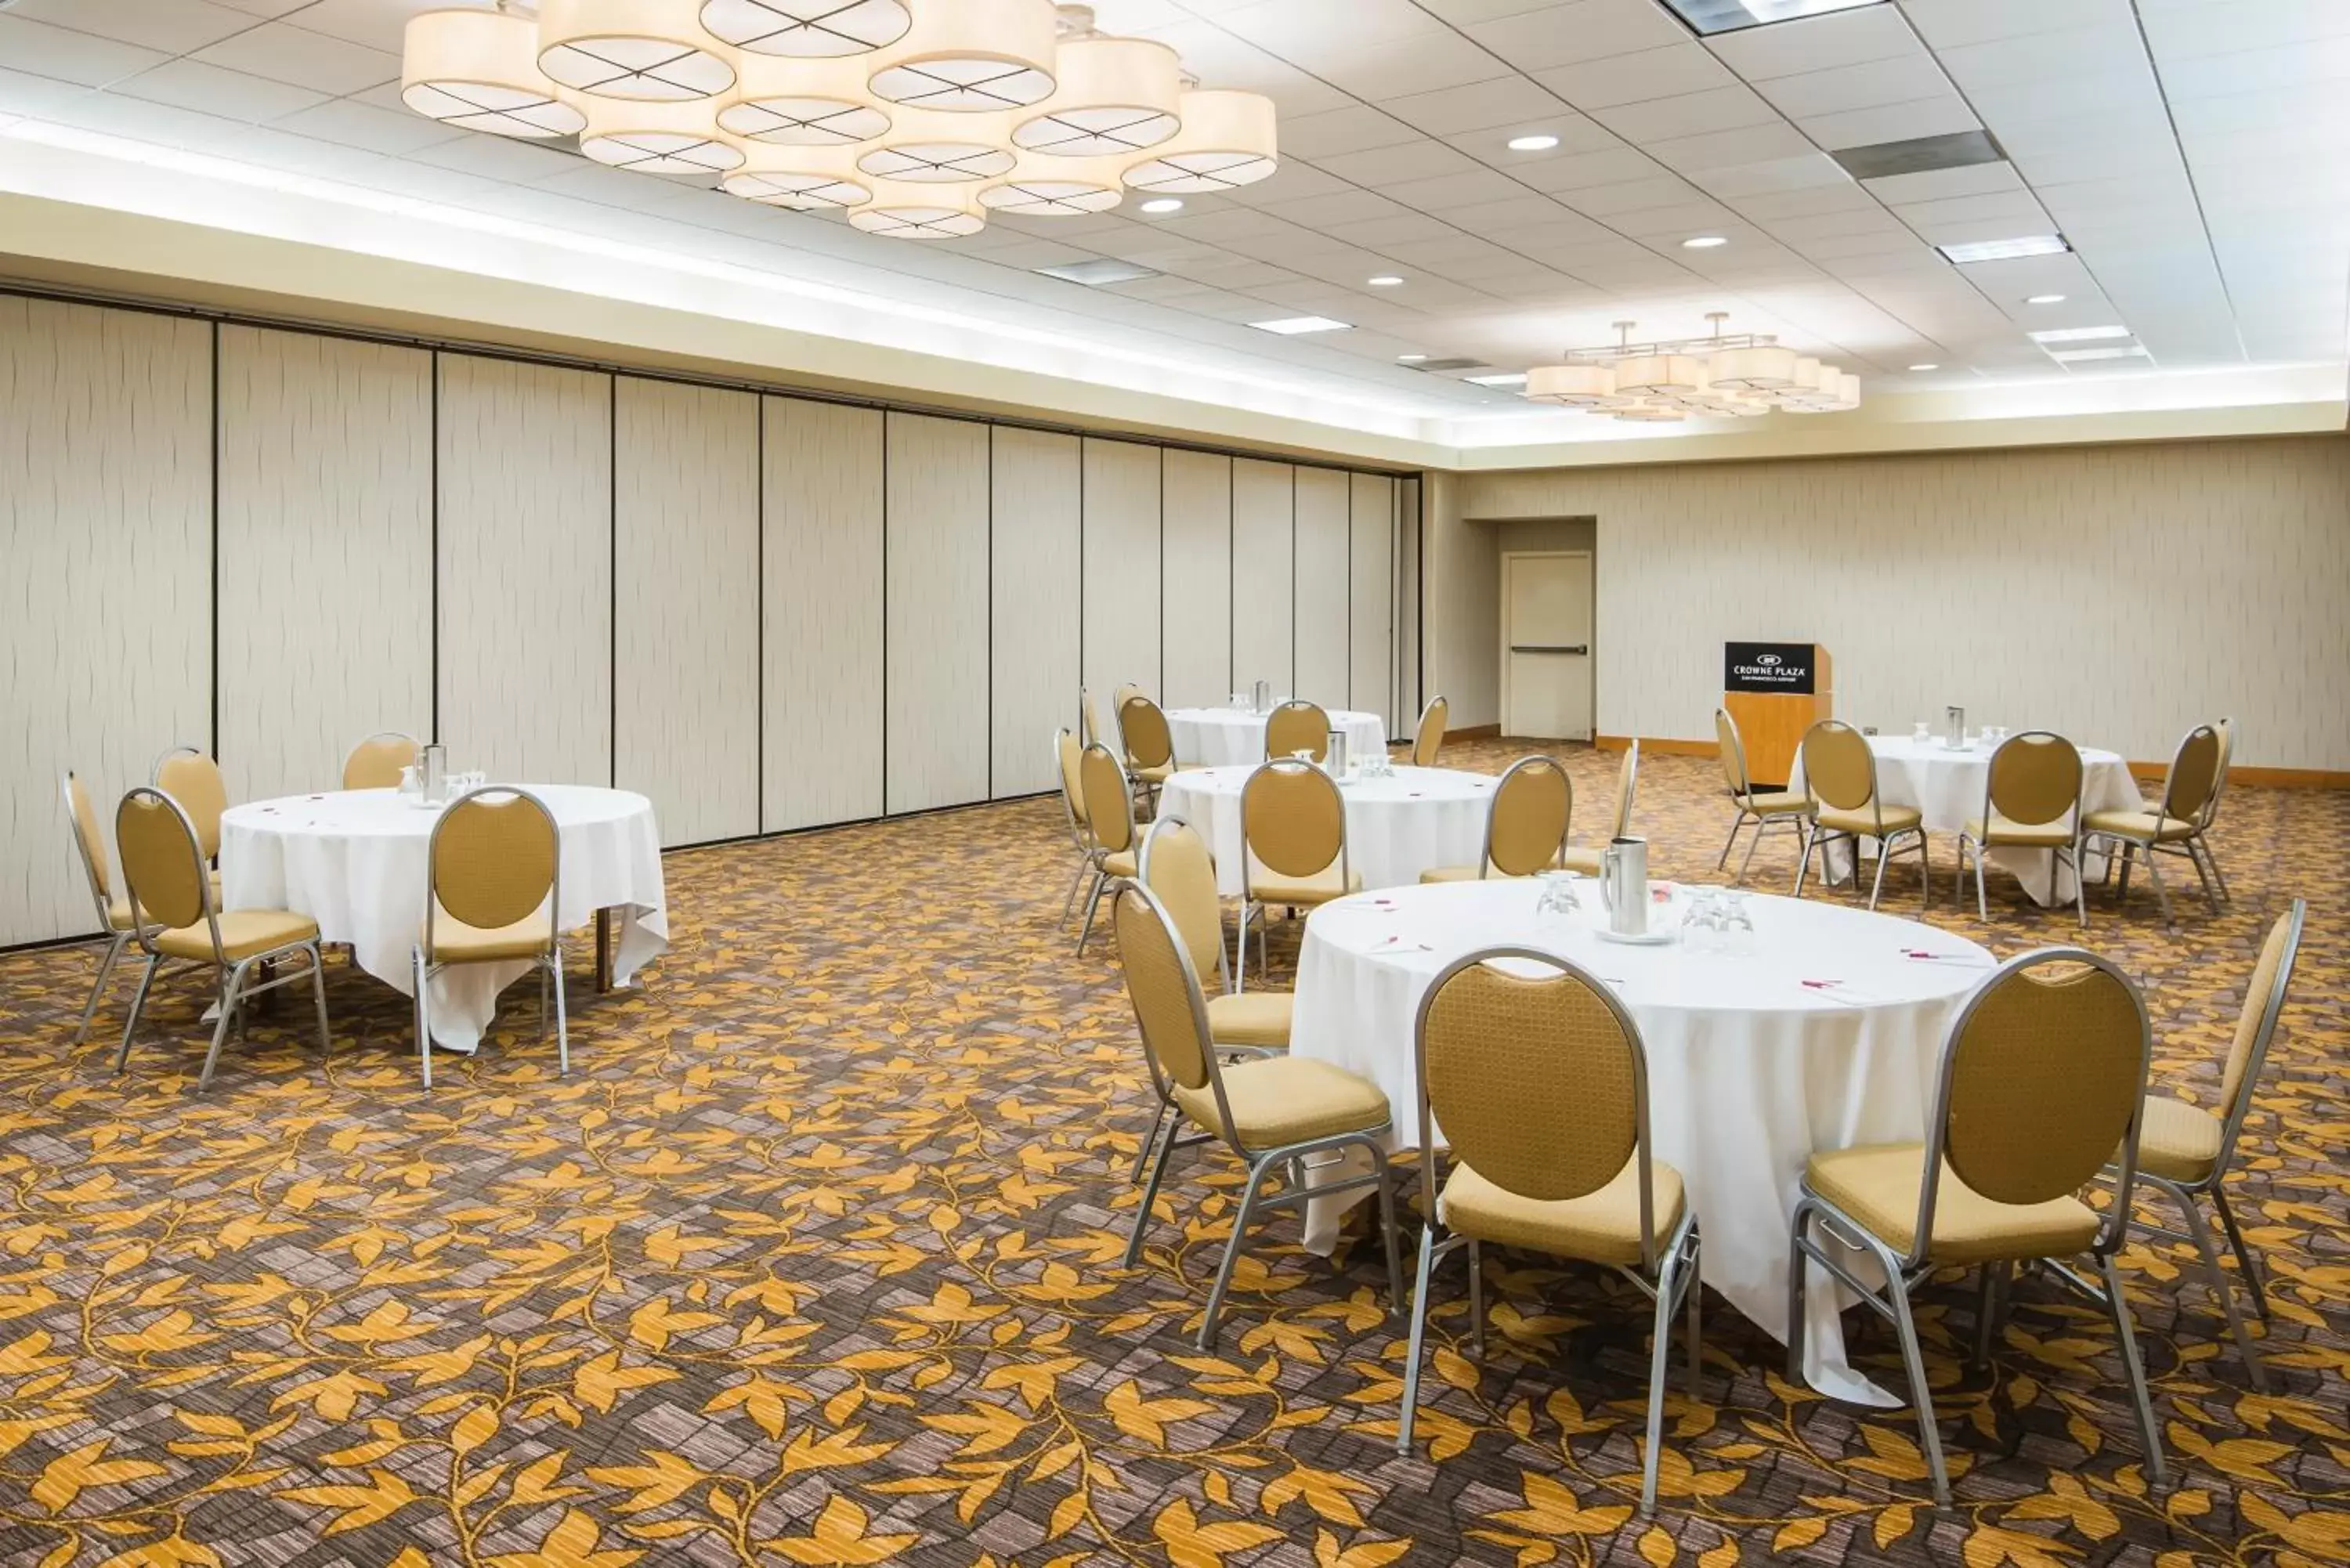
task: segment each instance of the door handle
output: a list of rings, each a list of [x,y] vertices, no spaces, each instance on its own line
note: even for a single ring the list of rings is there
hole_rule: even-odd
[[[1513,645],[1510,651],[1514,654],[1550,654],[1587,656],[1589,652],[1588,644],[1577,645]]]

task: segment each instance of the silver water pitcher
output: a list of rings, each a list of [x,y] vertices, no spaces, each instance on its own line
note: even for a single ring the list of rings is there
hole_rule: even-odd
[[[1334,728],[1327,732],[1326,757],[1326,769],[1335,779],[1347,777],[1349,763],[1347,733],[1342,730]]]
[[[1261,679],[1253,681],[1253,704],[1254,712],[1261,714],[1268,713],[1272,706],[1270,684],[1268,680]]]
[[[1634,837],[1617,837],[1602,853],[1599,883],[1603,904],[1608,913],[1609,929],[1618,936],[1645,936],[1650,898],[1647,865],[1647,841]]]
[[[1963,746],[1965,740],[1965,711],[1962,706],[1951,705],[1946,708],[1945,744],[1954,749]]]
[[[429,805],[444,804],[448,796],[448,772],[446,745],[435,742],[424,745],[420,750],[419,765],[422,800]]]

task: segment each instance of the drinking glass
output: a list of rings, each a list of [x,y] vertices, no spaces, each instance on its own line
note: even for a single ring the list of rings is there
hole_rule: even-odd
[[[1575,887],[1575,876],[1571,871],[1552,870],[1539,873],[1537,877],[1540,892],[1535,910],[1537,927],[1553,929],[1575,922],[1580,919],[1581,901]]]
[[[1734,888],[1724,890],[1721,899],[1722,947],[1724,951],[1738,956],[1751,956],[1757,949],[1757,939],[1747,890]]]
[[[1722,945],[1723,909],[1718,888],[1694,888],[1679,927],[1682,943],[1691,950],[1700,952],[1719,950]]]
[[[1920,743],[1927,742],[1931,737],[1931,729],[1929,723],[1923,722],[1918,722],[1914,725],[1912,737],[1914,742]]]

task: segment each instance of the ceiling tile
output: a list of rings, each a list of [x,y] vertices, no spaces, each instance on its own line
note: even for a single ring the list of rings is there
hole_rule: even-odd
[[[0,14],[0,59],[8,68],[88,87],[100,87],[161,64],[170,57],[166,53],[29,19],[21,13]]]
[[[1704,46],[1747,80],[1756,82],[1780,77],[1918,53],[1921,45],[1897,6],[1882,5],[1714,36]]]
[[[1360,104],[1321,113],[1283,118],[1278,126],[1279,149],[1284,156],[1319,161],[1333,155],[1403,145],[1425,140],[1409,126],[1374,108]]]
[[[172,60],[116,85],[110,92],[227,118],[252,122],[275,119],[325,101],[328,95],[184,58]]]
[[[1700,92],[1593,109],[1591,117],[1627,140],[1644,146],[1667,140],[1779,123],[1779,117],[1753,89],[1741,85]]]
[[[268,22],[212,45],[192,57],[199,60],[338,97],[399,79],[400,74],[400,56],[321,35],[284,22]]]
[[[1921,53],[1773,78],[1758,85],[1757,90],[1780,112],[1797,119],[1915,101],[1950,93],[1952,85],[1933,58]]]
[[[1492,171],[1478,168],[1469,174],[1442,176],[1381,186],[1384,194],[1421,212],[1437,213],[1476,203],[1505,200],[1524,193],[1525,187]]]
[[[395,156],[463,136],[463,132],[413,113],[387,111],[348,99],[334,99],[297,112],[273,122],[282,130],[342,145]],[[637,182],[644,177],[613,171],[614,176]]]
[[[1799,119],[1796,124],[1816,145],[1831,151],[1956,133],[1981,128],[1964,100],[1951,94],[1911,102]]]
[[[1407,144],[1367,151],[1357,151],[1315,160],[1325,172],[1357,184],[1382,187],[1445,176],[1464,177],[1492,172],[1461,152],[1437,141],[1422,140]]]
[[[1643,149],[1659,161],[1683,173],[1714,168],[1735,166],[1804,156],[1817,151],[1812,142],[1794,128],[1783,123],[1682,138],[1648,144]]]
[[[203,0],[19,0],[9,14],[15,17],[53,24],[174,56],[199,48],[257,24],[255,16]]]
[[[1534,70],[1670,46],[1687,41],[1690,34],[1648,0],[1575,0],[1569,4],[1463,26],[1463,32],[1522,70]]]
[[[1699,44],[1686,42],[1664,47],[1539,71],[1534,78],[1586,111],[1652,99],[1669,98],[1739,85],[1737,77]]]
[[[1382,106],[1388,115],[1430,135],[1441,137],[1535,121],[1564,115],[1556,97],[1526,78],[1512,75],[1500,79],[1412,93],[1385,100]],[[1284,147],[1288,140],[1286,126],[1282,128]]]

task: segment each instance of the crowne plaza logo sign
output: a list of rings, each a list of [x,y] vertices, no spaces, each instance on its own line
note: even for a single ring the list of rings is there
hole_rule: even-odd
[[[1798,644],[1732,641],[1725,644],[1725,691],[1809,695],[1814,692],[1814,646]]]

